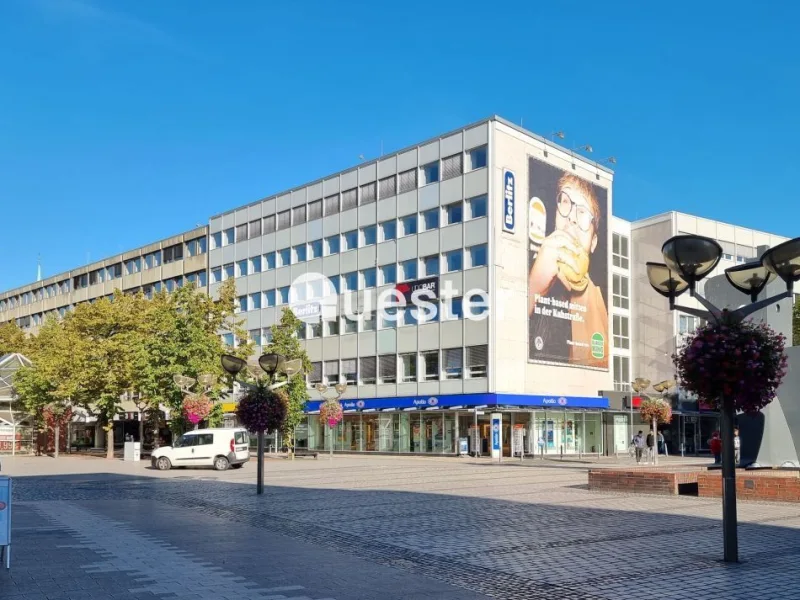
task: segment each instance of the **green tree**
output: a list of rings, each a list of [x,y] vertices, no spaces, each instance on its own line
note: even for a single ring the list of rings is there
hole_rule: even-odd
[[[0,324],[0,356],[11,353],[19,353],[26,354],[28,339],[25,333],[13,322]]]
[[[176,433],[182,432],[185,425],[182,412],[183,394],[173,380],[174,375],[183,375],[196,379],[203,374],[216,375],[216,382],[207,395],[216,401],[223,397],[227,387],[220,361],[221,354],[228,352],[244,358],[252,354],[253,344],[248,339],[242,321],[235,316],[236,289],[234,280],[229,279],[220,287],[218,299],[214,300],[206,294],[197,292],[193,286],[185,286],[171,294],[159,293],[145,306],[144,327],[145,334],[136,352],[135,369],[133,385],[147,409],[155,430],[155,440],[157,445],[162,405],[170,409],[172,426]],[[221,332],[232,332],[240,342],[237,348],[227,348],[222,340]],[[221,421],[220,406],[210,417],[209,423]]]
[[[288,360],[301,359],[303,374],[311,369],[311,363],[296,334],[299,328],[304,323],[288,308],[284,308],[279,323],[272,328],[272,341],[265,349],[265,353],[276,353],[282,355]],[[289,382],[284,388],[288,397],[286,418],[284,422],[282,433],[290,453],[293,454],[295,446],[295,429],[304,417],[304,411],[305,404],[309,397],[305,378],[302,373],[289,378]],[[287,377],[279,375],[276,380]]]

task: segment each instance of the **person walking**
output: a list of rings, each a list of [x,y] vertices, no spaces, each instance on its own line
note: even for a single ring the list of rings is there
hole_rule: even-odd
[[[642,433],[641,429],[633,438],[632,441],[635,451],[636,462],[640,464],[645,446],[645,440]]]
[[[663,432],[659,431],[657,439],[658,439],[658,447],[659,453],[668,456],[668,451],[665,439]]]
[[[647,451],[648,455],[647,460],[653,460],[654,456],[656,439],[654,434],[652,431],[647,434],[646,441]]]
[[[709,441],[709,447],[714,458],[714,464],[721,464],[722,441],[720,437],[719,431],[714,431]]]
[[[735,465],[738,466],[741,460],[741,442],[738,427],[734,431],[734,445]]]

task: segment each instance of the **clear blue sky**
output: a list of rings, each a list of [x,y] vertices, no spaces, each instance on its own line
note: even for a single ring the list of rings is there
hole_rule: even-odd
[[[568,145],[593,144],[596,159],[616,155],[615,214],[632,220],[674,208],[791,236],[800,235],[800,198],[796,185],[800,154],[800,53],[797,42],[800,5],[789,2],[702,1],[658,3],[632,1],[406,2],[310,2],[174,0],[4,0],[0,5],[0,291],[35,279],[38,253],[46,276],[189,229],[209,216],[358,163],[358,154],[370,157],[395,149],[495,113],[543,134],[562,129]]]

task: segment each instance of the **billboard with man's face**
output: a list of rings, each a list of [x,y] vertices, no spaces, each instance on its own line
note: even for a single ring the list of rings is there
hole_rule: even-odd
[[[528,290],[529,360],[607,369],[609,364],[608,295],[608,190],[570,173],[529,156],[529,188],[527,214],[528,251],[529,261]]]

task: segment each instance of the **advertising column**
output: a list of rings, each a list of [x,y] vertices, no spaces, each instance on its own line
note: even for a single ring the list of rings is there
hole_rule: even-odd
[[[492,460],[500,461],[502,454],[502,415],[499,413],[491,413],[491,456]]]

